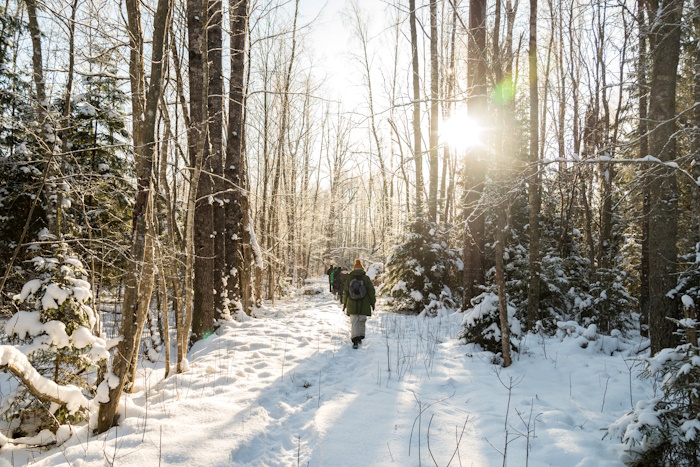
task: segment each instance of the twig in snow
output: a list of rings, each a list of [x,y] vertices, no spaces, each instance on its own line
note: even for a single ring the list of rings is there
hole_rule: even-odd
[[[434,414],[432,414],[429,423],[427,435],[427,442],[429,453],[436,467],[439,467],[434,457],[431,449],[429,440],[430,438],[430,429],[432,421]]]
[[[608,385],[610,378],[609,376],[606,381],[606,384],[603,399],[601,409],[601,413],[603,412],[604,408],[607,391]]]
[[[459,453],[459,445],[460,447],[462,437],[469,419],[469,416],[467,416],[461,432],[459,436],[459,438],[457,438],[457,427],[456,425],[455,430],[456,446],[455,451],[451,457],[447,465],[447,467],[450,465],[456,453],[461,467],[461,457]]]

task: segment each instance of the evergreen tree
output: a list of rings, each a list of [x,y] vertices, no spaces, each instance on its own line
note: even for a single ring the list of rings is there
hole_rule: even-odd
[[[657,397],[637,402],[633,410],[608,427],[607,435],[620,439],[625,446],[627,455],[626,464],[634,466],[696,466],[700,457],[700,437],[698,437],[698,421],[700,417],[700,405],[698,399],[700,388],[700,352],[697,345],[689,343],[677,347],[663,349],[653,357],[647,359],[647,365],[643,377],[656,379],[660,386],[661,394]]]
[[[119,88],[114,60],[105,52],[93,65],[95,72],[83,80],[83,92],[76,96],[71,106],[71,126],[64,136],[68,142],[69,153],[65,155],[65,167],[69,188],[64,200],[66,234],[85,240],[81,244],[85,249],[82,253],[86,258],[94,256],[96,260],[96,270],[105,271],[107,283],[115,283],[115,278],[123,265],[124,251],[128,243],[128,236],[131,231],[130,215],[133,198],[133,174],[128,147],[129,135],[126,128],[126,120],[123,109],[128,101],[126,94]],[[87,242],[90,237],[94,240],[92,246]]]
[[[91,306],[92,294],[87,272],[79,258],[73,254],[65,243],[52,244],[49,233],[45,228],[39,235],[39,240],[44,244],[49,241],[50,247],[30,246],[32,270],[28,280],[14,299],[19,310],[6,322],[5,332],[17,349],[26,355],[34,368],[40,375],[62,386],[72,386],[80,388],[84,394],[95,395],[97,387],[97,364],[109,357],[105,341],[95,335],[97,318]],[[18,385],[13,393],[4,398],[0,413],[17,435],[34,432],[47,428],[55,431],[59,424],[74,423],[82,418],[83,413],[71,410],[66,406],[53,405],[49,407],[24,385]]]
[[[392,299],[391,306],[394,311],[405,313],[424,313],[435,316],[441,309],[453,309],[456,305],[457,289],[463,265],[459,253],[451,247],[450,230],[419,217],[410,224],[403,243],[396,246],[387,261],[383,289]]]
[[[38,135],[35,110],[32,105],[31,77],[17,63],[20,41],[27,28],[25,23],[7,11],[5,6],[0,6],[0,270],[5,271],[23,231],[27,216],[41,186],[45,164],[41,151],[37,150],[36,134]],[[46,210],[40,197],[28,227],[27,238],[36,238],[37,233],[47,225]],[[22,286],[22,278],[16,274],[12,274],[6,286],[12,289]],[[22,268],[15,264],[15,272],[22,273]],[[0,298],[0,302],[4,300],[4,294]]]

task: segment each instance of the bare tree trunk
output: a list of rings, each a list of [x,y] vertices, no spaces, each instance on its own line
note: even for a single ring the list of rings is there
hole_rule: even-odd
[[[289,113],[289,93],[291,85],[292,73],[296,51],[296,39],[298,12],[299,0],[296,0],[292,36],[292,41],[291,54],[288,67],[283,82],[281,114],[281,120],[277,145],[276,167],[271,194],[271,206],[269,219],[271,232],[270,237],[270,241],[274,242],[273,256],[274,266],[272,264],[268,276],[269,298],[274,301],[274,294],[277,283],[282,272],[280,261],[278,233],[279,235],[279,218],[278,214],[279,206],[279,188],[282,181],[282,167],[287,141],[286,136],[287,136]]]
[[[455,44],[457,25],[457,10],[455,5],[452,5],[453,16],[452,14],[450,41],[448,46],[449,50],[449,61],[447,67],[445,92],[446,102],[443,106],[443,120],[449,120],[452,109],[452,99],[454,98],[455,84]],[[449,208],[446,198],[446,188],[451,155],[449,145],[445,145],[443,151],[443,168],[440,183],[439,207],[441,211],[441,221],[446,224],[449,220],[448,214]],[[451,196],[452,186],[447,193],[447,196]]]
[[[485,178],[485,156],[483,148],[473,148],[467,156],[467,165],[465,177],[464,216],[466,223],[463,248],[464,268],[463,276],[464,290],[462,308],[467,309],[471,304],[471,300],[481,292],[480,287],[484,282],[485,276],[483,256],[485,243],[484,232],[485,220],[482,207],[480,206]],[[468,112],[472,119],[481,120],[486,118],[486,37],[486,0],[470,0],[468,55],[468,63],[467,86],[470,91],[467,101]]]
[[[213,321],[210,329],[206,329],[206,333],[213,332],[216,327],[216,323],[227,315],[225,308],[226,304],[228,284],[225,280],[228,275],[225,258],[226,252],[225,232],[226,228],[226,211],[224,198],[227,187],[224,181],[224,174],[223,115],[224,111],[223,100],[224,87],[223,82],[223,67],[222,50],[223,44],[222,25],[223,21],[222,12],[222,0],[209,0],[208,4],[209,14],[209,21],[207,25],[207,34],[209,74],[207,95],[209,140],[208,145],[213,199],[206,203],[211,205],[212,231],[208,233],[211,239],[213,257],[213,287],[211,292],[213,302]]]
[[[124,295],[121,330],[123,338],[118,345],[113,361],[112,372],[120,381],[109,390],[109,402],[99,405],[97,433],[103,433],[115,423],[119,401],[127,378],[134,369],[129,367],[138,348],[153,288],[153,263],[154,249],[153,244],[152,207],[153,203],[152,192],[153,152],[155,141],[155,121],[162,88],[163,52],[169,23],[171,6],[169,0],[159,0],[153,23],[153,36],[150,85],[146,94],[143,87],[132,89],[132,101],[145,98],[146,104],[142,119],[135,119],[134,134],[139,135],[143,145],[141,154],[136,153],[138,189],[133,215],[134,225],[131,248],[131,257],[126,278],[127,282]],[[143,40],[141,25],[140,4],[134,0],[127,0],[126,4],[132,52],[130,63],[130,72],[143,72],[142,46]],[[143,74],[132,78],[144,84]]]
[[[437,222],[438,168],[439,117],[439,80],[438,57],[438,39],[437,16],[437,0],[430,0],[430,27],[431,31],[430,42],[431,82],[431,107],[430,130],[430,166],[429,189],[428,212],[431,222]]]
[[[676,340],[673,334],[676,326],[666,318],[678,319],[680,314],[677,301],[668,297],[668,292],[676,286],[677,230],[678,215],[677,208],[678,193],[675,169],[659,164],[649,182],[650,213],[649,224],[649,296],[651,351],[653,355],[663,348],[673,346]],[[680,49],[680,24],[683,0],[667,0],[660,2],[650,0],[650,10],[659,14],[653,19],[651,32],[652,39],[652,71],[650,89],[649,121],[654,125],[649,136],[649,153],[663,162],[673,162],[676,158],[676,108],[676,78]]]
[[[205,77],[208,62],[204,57],[208,52],[208,29],[202,26],[208,23],[204,19],[209,17],[209,3],[201,0],[187,0],[187,16],[189,52],[190,119],[192,127],[188,131],[188,138],[191,166],[194,167],[199,147],[203,147],[202,162],[202,175],[197,187],[194,221],[196,227],[194,231],[195,252],[194,265],[194,302],[192,316],[186,316],[192,323],[190,344],[202,339],[213,331],[215,318],[214,297],[214,240],[212,236],[214,231],[213,196],[212,160],[207,139],[201,140],[208,131],[209,120],[203,116],[209,112],[208,99],[202,100],[203,95],[209,95],[208,87],[211,83]]]
[[[512,363],[510,348],[510,329],[508,317],[508,304],[504,263],[505,247],[508,240],[510,225],[508,213],[511,203],[510,195],[506,192],[510,183],[509,168],[513,161],[514,141],[513,134],[515,129],[513,123],[510,100],[504,91],[506,82],[510,83],[511,79],[510,73],[512,66],[512,33],[512,22],[508,22],[508,29],[505,59],[505,69],[500,54],[500,0],[496,2],[496,18],[493,35],[494,67],[495,82],[499,84],[496,93],[495,120],[497,130],[494,146],[496,150],[497,165],[495,175],[496,181],[500,183],[502,194],[495,207],[497,217],[496,224],[495,266],[496,273],[495,277],[499,300],[499,311],[501,338],[501,349],[503,357],[503,367],[509,367]]]
[[[49,232],[59,239],[61,235],[61,215],[60,194],[58,188],[51,188],[56,184],[53,180],[58,170],[58,165],[55,160],[54,150],[55,132],[55,125],[50,113],[50,105],[46,91],[45,80],[43,70],[43,60],[41,39],[42,35],[38,22],[36,0],[26,0],[28,16],[28,26],[32,43],[32,73],[36,96],[39,117],[38,124],[41,133],[38,142],[42,150],[48,154],[47,162],[48,168],[47,182],[44,192],[48,209],[47,217]]]
[[[418,62],[418,51],[416,21],[416,9],[415,0],[409,0],[411,41],[412,53],[412,72],[413,94],[413,121],[414,143],[414,157],[416,169],[416,216],[422,216],[422,196],[423,186],[422,161],[420,111],[420,76]]]
[[[166,282],[165,273],[166,263],[164,258],[162,249],[159,242],[155,242],[156,253],[158,260],[158,284],[162,298],[162,304],[161,311],[163,327],[163,344],[165,352],[165,360],[164,365],[165,367],[164,378],[168,377],[170,373],[170,346],[169,323],[169,319],[168,292]]]
[[[262,177],[262,184],[261,203],[262,207],[260,215],[260,234],[263,235],[258,241],[263,241],[267,250],[271,251],[273,239],[271,238],[269,225],[272,221],[269,221],[267,216],[268,210],[268,191],[269,175],[271,170],[270,163],[269,145],[268,141],[269,137],[269,122],[270,108],[268,96],[269,74],[267,62],[263,66],[263,135],[263,155],[264,165]],[[256,271],[256,288],[259,292],[257,300],[262,304],[263,276],[263,271]],[[268,263],[268,277],[271,275],[273,266],[271,262]],[[260,280],[257,279],[259,274]]]
[[[694,100],[695,104],[694,117],[694,125],[695,129],[692,141],[691,149],[694,157],[692,164],[693,172],[693,178],[700,181],[700,104],[700,65],[700,45],[696,45],[694,59]],[[695,225],[697,237],[700,242],[700,187],[696,187],[693,191],[693,203],[695,207]],[[694,5],[695,9],[693,19],[695,38],[700,37],[700,0],[695,0]]]
[[[250,303],[243,298],[250,282],[250,263],[244,262],[244,249],[250,242],[249,219],[244,158],[245,158],[243,137],[244,95],[245,51],[247,28],[247,0],[232,0],[230,4],[231,52],[231,65],[229,95],[229,116],[226,153],[225,177],[229,185],[226,196],[226,238],[226,274],[229,293],[228,297],[235,307],[240,307],[250,315]]]
[[[540,244],[540,219],[541,201],[540,186],[538,126],[539,114],[537,65],[537,0],[530,0],[529,68],[530,94],[530,157],[528,171],[529,217],[530,244],[529,249],[529,274],[527,320],[528,329],[532,330],[539,315],[540,287],[540,258],[539,254]]]
[[[186,343],[184,336],[184,318],[182,314],[183,304],[180,280],[178,272],[180,269],[177,254],[180,248],[184,246],[180,236],[175,216],[175,208],[172,197],[174,198],[167,180],[168,152],[168,144],[172,137],[171,123],[165,100],[161,95],[161,114],[165,123],[164,150],[161,155],[159,174],[160,179],[159,190],[163,192],[165,198],[164,202],[166,210],[165,223],[161,230],[166,231],[171,250],[167,256],[162,246],[157,243],[159,263],[159,267],[162,271],[161,286],[163,293],[167,293],[167,286],[162,283],[166,278],[165,273],[166,269],[168,273],[167,279],[171,282],[173,301],[173,307],[177,339],[177,356],[178,368],[184,357],[187,349],[181,343]],[[166,346],[166,359],[168,363],[166,367],[166,378],[169,373],[169,347]],[[171,49],[176,48],[175,38],[171,31]],[[173,184],[177,185],[177,170],[174,170]],[[164,322],[164,327],[168,327],[166,316]],[[169,343],[169,335],[166,331],[166,338]]]

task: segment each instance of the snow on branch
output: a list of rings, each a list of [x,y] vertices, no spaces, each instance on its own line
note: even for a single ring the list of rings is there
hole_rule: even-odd
[[[18,378],[35,397],[40,400],[52,402],[61,405],[65,405],[70,413],[72,414],[82,408],[88,408],[89,403],[79,388],[73,385],[59,385],[39,374],[24,354],[13,346],[5,345],[0,345],[0,371],[8,371]]]

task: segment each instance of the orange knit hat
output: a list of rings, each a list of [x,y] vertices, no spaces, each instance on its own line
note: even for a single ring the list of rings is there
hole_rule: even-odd
[[[361,259],[356,259],[354,265],[353,269],[363,269],[364,271],[364,268],[360,260]]]

